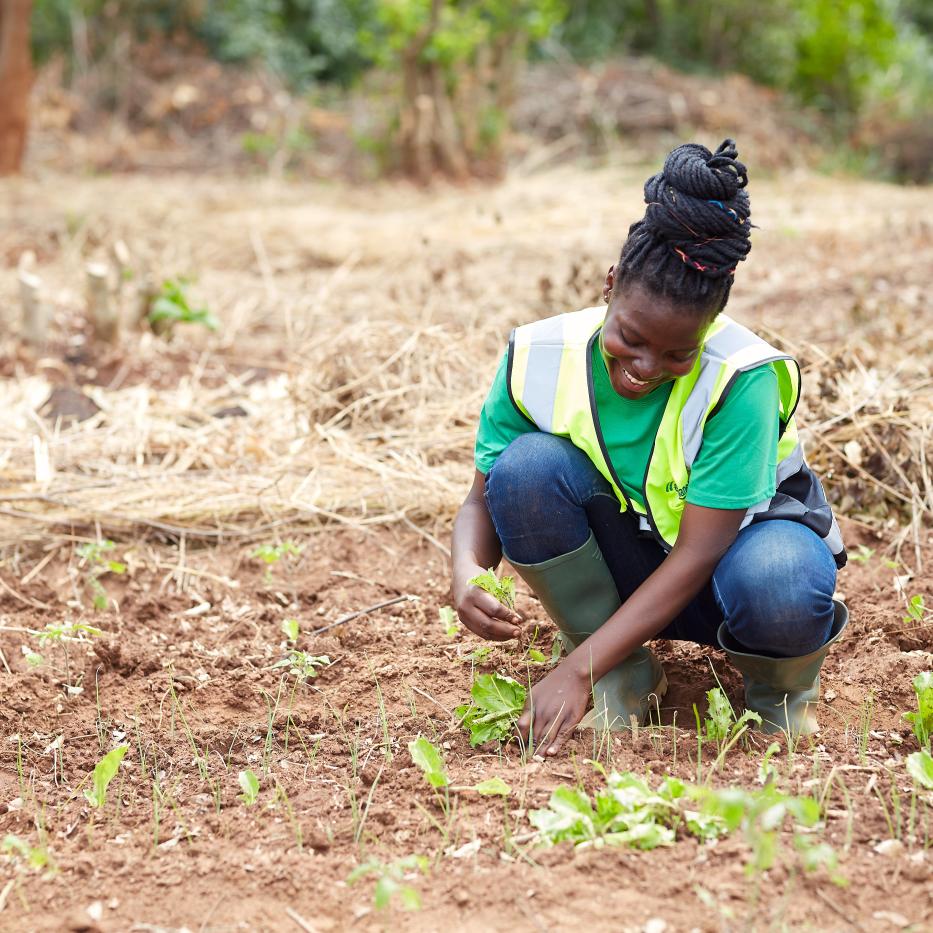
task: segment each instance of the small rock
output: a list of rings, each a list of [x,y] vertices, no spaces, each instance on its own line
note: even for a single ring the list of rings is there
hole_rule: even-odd
[[[666,922],[662,918],[654,917],[647,921],[643,929],[643,933],[666,933],[668,926]]]
[[[898,913],[890,911],[876,911],[872,914],[874,919],[887,922],[899,928],[903,928],[909,925],[910,921],[905,917]]]
[[[463,907],[469,904],[469,896],[463,889],[456,889],[453,894],[453,901],[459,906]]]
[[[891,838],[881,841],[873,847],[873,851],[884,856],[896,856],[901,854],[904,850],[904,845],[900,840]]]
[[[86,912],[91,919],[96,922],[100,921],[103,918],[104,908],[102,901],[94,901],[86,908]]]

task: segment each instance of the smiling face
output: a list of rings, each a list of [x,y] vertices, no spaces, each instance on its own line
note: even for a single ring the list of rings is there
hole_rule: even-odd
[[[704,336],[715,315],[696,313],[632,283],[620,288],[611,298],[600,337],[600,345],[612,386],[621,397],[632,400],[643,397],[661,385],[690,372],[700,351]]]

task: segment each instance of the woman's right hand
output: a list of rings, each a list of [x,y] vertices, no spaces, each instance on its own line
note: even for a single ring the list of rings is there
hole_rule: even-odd
[[[476,566],[471,573],[463,573],[463,579],[455,582],[453,588],[454,604],[460,620],[472,633],[488,640],[497,641],[505,641],[519,636],[522,622],[521,616],[501,603],[492,595],[476,585],[469,583],[470,579],[484,572],[483,568]]]

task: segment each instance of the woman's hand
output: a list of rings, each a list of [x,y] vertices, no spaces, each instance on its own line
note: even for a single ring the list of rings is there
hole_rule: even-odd
[[[537,752],[550,756],[554,756],[586,712],[591,693],[590,676],[579,673],[568,657],[540,682],[533,687],[524,712],[517,722],[518,731],[527,748],[534,746]]]
[[[482,567],[477,566],[464,574],[464,580],[455,580],[453,588],[454,603],[460,621],[473,633],[483,638],[494,641],[504,641],[520,636],[522,617],[501,603],[493,596],[481,588],[467,581],[484,572]]]

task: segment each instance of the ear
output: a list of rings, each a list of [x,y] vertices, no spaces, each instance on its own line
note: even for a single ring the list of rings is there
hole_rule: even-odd
[[[602,295],[604,302],[609,303],[614,285],[615,264],[608,269],[603,288]]]

